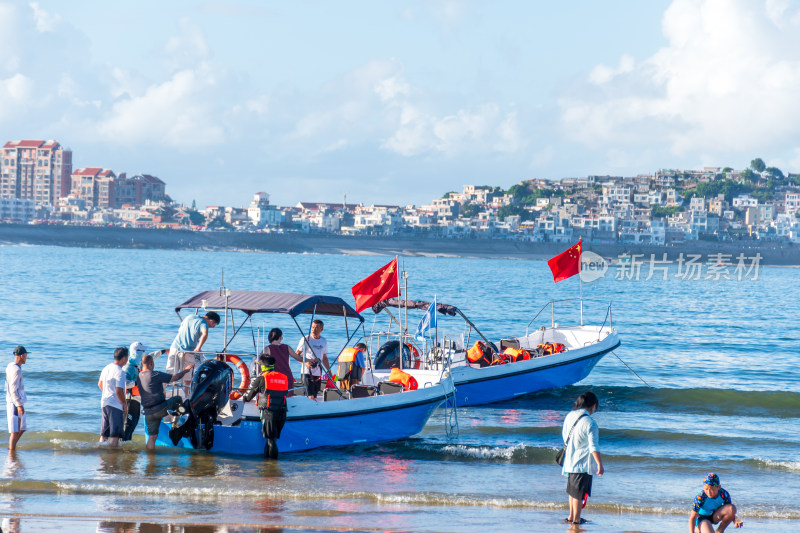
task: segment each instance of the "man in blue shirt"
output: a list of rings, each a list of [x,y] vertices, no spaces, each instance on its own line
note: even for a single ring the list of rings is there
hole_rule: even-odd
[[[196,361],[194,353],[201,350],[208,337],[208,330],[220,324],[220,317],[216,312],[210,311],[202,317],[194,315],[187,316],[181,323],[179,330],[170,347],[166,370],[171,373],[175,373],[187,365],[194,365]],[[184,385],[188,390],[192,377],[192,372],[184,378]]]

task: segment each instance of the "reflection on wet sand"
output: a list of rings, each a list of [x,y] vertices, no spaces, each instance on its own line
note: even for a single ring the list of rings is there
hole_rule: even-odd
[[[109,521],[101,521],[97,526],[96,533],[283,533],[288,530],[278,527],[261,527],[230,525],[192,525],[144,523],[140,523]],[[303,529],[304,533],[313,533],[313,530]]]

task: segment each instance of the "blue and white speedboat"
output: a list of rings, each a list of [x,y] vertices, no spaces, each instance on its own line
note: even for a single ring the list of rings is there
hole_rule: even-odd
[[[575,384],[588,376],[597,363],[607,354],[620,346],[620,339],[611,321],[611,309],[609,304],[606,320],[601,326],[576,325],[560,327],[552,318],[549,326],[543,326],[522,336],[506,338],[494,343],[488,340],[456,306],[436,303],[436,311],[443,316],[461,316],[465,325],[465,332],[455,336],[443,336],[421,342],[409,333],[406,328],[374,332],[371,336],[374,345],[380,346],[373,360],[373,379],[377,381],[384,379],[391,366],[399,366],[421,383],[434,383],[445,361],[450,361],[452,378],[455,384],[457,407],[465,407],[502,401],[543,390]],[[394,308],[406,312],[410,309],[427,310],[430,302],[390,299],[373,306],[374,313],[386,312],[394,324],[400,325],[400,311],[396,318],[389,309]],[[488,361],[479,364],[470,360],[469,354],[475,342],[486,351]],[[513,361],[501,355],[509,349],[525,352],[525,357]],[[558,302],[548,302],[531,322],[529,328],[543,311]],[[404,345],[401,356],[398,348],[400,336]]]
[[[182,421],[168,418],[161,422],[156,445],[208,450],[212,452],[242,455],[259,455],[264,453],[266,440],[263,436],[259,410],[254,402],[245,402],[240,398],[249,381],[248,369],[241,354],[231,354],[226,350],[234,338],[227,339],[228,324],[230,320],[235,337],[255,315],[274,313],[289,315],[303,335],[296,318],[302,315],[344,318],[347,338],[342,350],[363,330],[364,318],[342,299],[329,296],[228,290],[199,293],[176,308],[178,315],[184,309],[225,312],[226,347],[219,353],[196,354],[207,359],[214,358],[234,364],[241,376],[239,388],[233,387],[226,373],[218,389],[209,389],[215,396],[210,403],[225,405],[206,418],[198,421],[196,433],[173,443],[169,432]],[[420,432],[435,409],[454,393],[454,386],[447,369],[443,368],[436,380],[414,390],[404,390],[396,385],[383,387],[389,380],[378,380],[361,387],[357,398],[355,392],[332,389],[323,390],[316,401],[300,394],[288,397],[286,421],[277,443],[280,453],[297,452],[315,448],[399,440]],[[252,358],[257,352],[256,335],[253,335],[254,352]],[[184,394],[179,388],[172,388],[172,394]],[[357,325],[352,329],[347,322],[357,320]],[[243,318],[239,324],[234,321],[237,315]],[[328,354],[332,360],[337,354]]]

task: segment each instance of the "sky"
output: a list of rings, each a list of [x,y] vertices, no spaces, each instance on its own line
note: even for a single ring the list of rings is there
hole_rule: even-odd
[[[420,205],[470,184],[508,187],[525,179],[654,173],[661,168],[699,169],[705,166],[746,167],[756,156],[786,172],[800,172],[800,0],[573,0],[568,2],[439,0],[289,1],[128,2],[40,0],[33,2],[0,0],[0,140],[55,139],[73,151],[73,167],[104,167],[118,172],[155,174],[167,183],[167,191],[178,203],[247,206],[254,192],[267,191],[275,205],[294,205],[299,201],[377,204]]]

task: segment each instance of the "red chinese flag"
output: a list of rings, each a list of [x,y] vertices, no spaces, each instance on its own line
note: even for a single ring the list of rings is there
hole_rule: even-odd
[[[553,274],[554,278],[554,282],[558,282],[580,273],[581,265],[581,239],[577,244],[571,247],[564,252],[554,257],[547,262]]]
[[[352,288],[352,292],[355,299],[356,307],[356,311],[358,312],[379,302],[392,297],[399,297],[400,293],[397,270],[397,257],[395,259],[371,275],[357,283]]]

